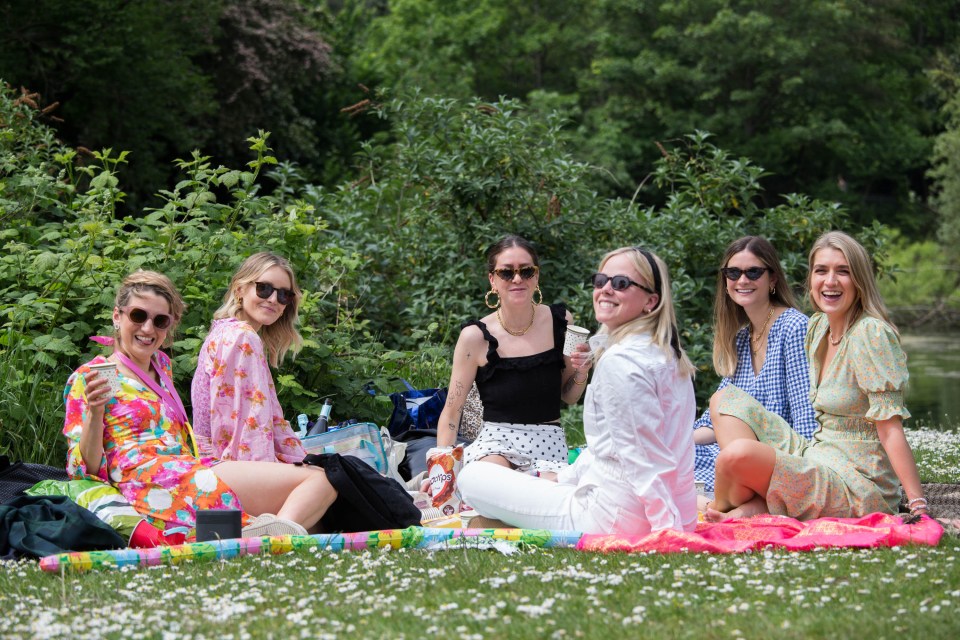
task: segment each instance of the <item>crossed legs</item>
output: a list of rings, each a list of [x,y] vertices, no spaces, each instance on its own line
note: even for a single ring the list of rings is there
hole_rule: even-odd
[[[723,391],[714,394],[710,402],[710,410],[720,452],[716,461],[715,501],[705,511],[705,519],[715,522],[737,517],[745,517],[768,512],[765,499],[776,462],[776,451],[769,445],[759,442],[756,435],[747,423],[737,417],[721,413],[719,406]]]

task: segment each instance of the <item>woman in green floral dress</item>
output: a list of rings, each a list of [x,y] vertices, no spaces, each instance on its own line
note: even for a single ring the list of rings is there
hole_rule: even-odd
[[[782,418],[766,410],[745,392],[731,385],[714,395],[710,404],[720,453],[717,459],[715,499],[705,515],[711,522],[763,513],[786,515],[802,520],[820,517],[855,517],[874,512],[897,513],[901,484],[913,514],[927,513],[913,454],[905,438],[902,421],[910,416],[903,403],[903,389],[909,376],[898,333],[877,290],[869,255],[857,241],[842,232],[828,232],[819,238],[810,252],[808,286],[811,303],[817,312],[812,316],[805,341],[811,384],[810,396],[819,425],[811,443],[796,434]]]

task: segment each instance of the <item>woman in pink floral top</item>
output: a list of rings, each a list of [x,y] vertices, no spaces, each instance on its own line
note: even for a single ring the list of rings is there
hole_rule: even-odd
[[[162,532],[192,534],[198,509],[241,509],[245,514],[243,536],[303,534],[316,523],[338,496],[322,469],[281,464],[275,462],[225,461],[194,457],[189,447],[190,428],[173,384],[169,357],[159,350],[162,344],[170,344],[186,305],[168,277],[152,271],[138,271],[126,277],[119,289],[113,311],[114,351],[107,357],[98,356],[72,373],[65,390],[66,415],[63,433],[68,439],[67,469],[72,477],[100,479],[118,488],[128,501]],[[116,366],[119,388],[115,391],[94,365],[110,362]]]
[[[276,393],[270,368],[279,364],[288,350],[300,347],[302,340],[295,327],[301,295],[291,266],[284,258],[265,252],[251,255],[234,275],[221,307],[215,312],[213,325],[201,349],[191,389],[195,432],[201,454],[225,460],[279,461],[289,463],[300,463],[306,454],[299,440],[284,417]]]

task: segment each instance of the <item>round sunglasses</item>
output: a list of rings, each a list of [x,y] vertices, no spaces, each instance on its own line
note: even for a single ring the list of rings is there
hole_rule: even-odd
[[[160,314],[152,315],[147,311],[141,308],[128,306],[118,309],[122,312],[127,314],[129,318],[133,323],[141,325],[145,323],[149,320],[152,320],[153,326],[159,330],[163,330],[169,327],[172,323],[172,316],[165,314]]]
[[[294,301],[295,295],[293,289],[278,288],[269,283],[263,282],[255,282],[256,295],[260,298],[265,300],[269,299],[275,291],[277,294],[277,302],[283,305],[287,305]]]
[[[501,268],[495,269],[491,272],[495,274],[504,281],[513,281],[518,273],[523,280],[529,280],[538,274],[539,268],[536,266],[524,266],[526,267],[512,268]]]
[[[730,281],[736,281],[740,279],[741,275],[745,274],[750,281],[755,281],[762,277],[767,271],[772,271],[772,269],[765,267],[751,267],[744,270],[734,267],[726,267],[720,269],[721,273]]]
[[[655,293],[653,290],[643,285],[632,280],[628,277],[624,275],[620,275],[608,276],[602,273],[595,273],[590,278],[589,283],[596,289],[602,289],[609,281],[613,290],[618,291],[623,291],[627,289],[631,286],[635,286],[652,295]]]

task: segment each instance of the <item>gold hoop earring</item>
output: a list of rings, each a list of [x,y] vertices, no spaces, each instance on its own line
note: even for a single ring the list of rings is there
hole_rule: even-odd
[[[543,299],[543,295],[539,285],[538,285],[534,295],[540,294],[539,295],[539,301],[534,300],[533,304],[538,306],[542,303]]]
[[[772,285],[770,291],[770,295],[774,295],[776,293],[776,289],[775,285]]]
[[[495,309],[500,307],[501,303],[500,297],[498,293],[495,289],[491,288],[491,290],[487,292],[484,298],[486,306],[491,309]],[[491,294],[496,295],[497,299],[495,304],[491,304],[489,297]]]

